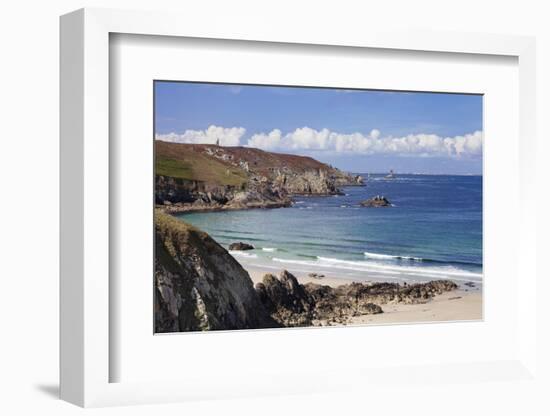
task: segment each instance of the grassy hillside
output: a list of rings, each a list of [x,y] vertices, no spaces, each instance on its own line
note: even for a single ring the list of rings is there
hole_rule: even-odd
[[[250,175],[254,174],[271,177],[277,172],[288,168],[295,173],[299,173],[311,170],[335,171],[331,167],[314,159],[309,157],[269,152],[263,151],[259,149],[242,147],[221,147],[212,145],[196,144],[184,144],[155,141],[156,161],[156,174],[170,177],[208,182],[223,185],[241,186],[246,181]],[[248,169],[243,168],[243,164],[248,164]]]
[[[247,173],[239,167],[215,158],[193,148],[192,145],[184,145],[155,141],[155,169],[156,175],[168,176],[180,179],[200,181],[220,185],[240,186],[247,181]]]

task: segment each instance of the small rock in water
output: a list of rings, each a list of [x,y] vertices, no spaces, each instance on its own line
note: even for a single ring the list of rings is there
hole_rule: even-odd
[[[229,250],[233,251],[236,250],[253,250],[254,248],[255,247],[247,243],[240,242],[236,242],[229,245]]]
[[[464,285],[472,288],[476,286],[474,282],[466,282]]]
[[[390,201],[384,196],[382,196],[378,195],[374,197],[361,202],[360,205],[364,207],[372,207],[376,208],[381,207],[391,207],[392,205]]]

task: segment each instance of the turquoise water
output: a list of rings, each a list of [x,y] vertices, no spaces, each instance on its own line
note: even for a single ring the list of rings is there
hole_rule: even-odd
[[[317,272],[337,277],[370,280],[426,281],[441,278],[450,278],[460,282],[470,281],[481,282],[482,276],[482,176],[402,175],[388,181],[381,175],[371,175],[366,187],[345,187],[343,196],[295,198],[296,204],[290,208],[181,214],[179,217],[205,231],[227,248],[230,243],[240,241],[252,244],[256,250],[232,253],[243,266],[275,271],[285,269],[299,273]],[[376,195],[384,195],[394,204],[392,208],[361,208],[358,202]]]

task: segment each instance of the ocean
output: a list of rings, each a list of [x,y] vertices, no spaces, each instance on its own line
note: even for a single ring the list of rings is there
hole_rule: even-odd
[[[366,187],[343,187],[345,195],[322,197],[297,197],[293,206],[288,208],[179,214],[179,218],[209,233],[215,240],[226,248],[233,242],[241,241],[252,244],[256,249],[248,251],[231,251],[232,255],[246,268],[255,268],[275,273],[284,269],[297,273],[316,273],[337,278],[371,281],[422,282],[438,279],[451,279],[459,283],[482,283],[482,176],[426,175],[399,175],[393,179],[385,179],[383,175],[370,175]],[[384,195],[394,206],[390,208],[364,208],[359,206],[360,201],[378,195]]]

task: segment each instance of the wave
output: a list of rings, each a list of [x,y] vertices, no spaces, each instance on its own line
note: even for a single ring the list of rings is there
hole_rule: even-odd
[[[274,257],[273,259],[272,257],[272,261],[277,262],[284,263],[301,265],[310,266],[320,266],[314,261],[302,260],[286,259],[278,258]]]
[[[400,260],[423,261],[424,261],[424,259],[417,257],[408,256],[394,255],[389,255],[376,253],[368,252],[364,252],[365,257],[375,259],[386,259],[390,260],[395,259]]]
[[[426,258],[417,257],[411,256],[395,255],[379,254],[381,253],[364,252],[364,256],[371,259],[384,260],[405,260],[417,262],[431,263],[435,263],[449,265],[462,265],[469,266],[482,267],[482,264],[472,262],[458,261],[444,261]]]
[[[276,248],[267,247],[263,247],[262,250],[268,252],[274,252],[279,250]]]
[[[257,258],[258,257],[257,254],[249,253],[243,251],[233,250],[229,250],[229,252],[232,256],[237,257],[253,258]]]
[[[222,233],[218,232],[216,233],[211,233],[211,237],[212,235],[216,240],[221,239],[223,239],[229,241],[254,241],[259,242],[264,241],[260,238],[246,236],[246,237],[239,236],[240,233]]]
[[[399,273],[415,274],[416,275],[421,274],[451,276],[467,276],[479,278],[482,277],[480,273],[471,272],[451,266],[437,268],[433,267],[404,266],[394,265],[385,265],[377,263],[371,263],[363,261],[352,261],[329,258],[318,256],[318,259],[322,262],[330,264],[359,267],[366,271],[371,268]]]
[[[218,233],[241,234],[254,235],[258,233],[251,231],[236,230],[234,229],[214,228],[210,228],[210,232],[213,233]]]
[[[411,266],[389,265],[364,261],[358,261],[344,260],[326,257],[317,256],[316,260],[301,260],[277,258],[275,256],[272,260],[276,262],[313,267],[323,267],[331,269],[338,269],[349,270],[359,272],[373,273],[389,275],[410,276],[419,276],[425,278],[449,278],[460,281],[481,280],[482,274],[460,269],[452,266],[438,267],[425,267]]]

